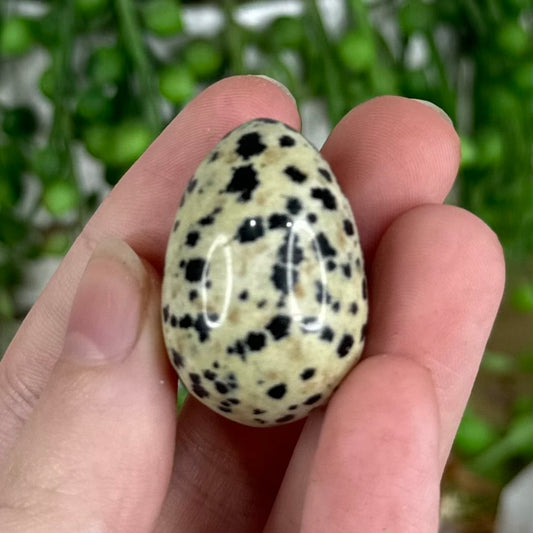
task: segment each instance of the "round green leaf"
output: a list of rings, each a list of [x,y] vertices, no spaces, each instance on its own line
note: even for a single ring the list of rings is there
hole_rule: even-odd
[[[31,48],[35,41],[33,36],[30,19],[19,16],[13,16],[4,19],[0,27],[0,55],[13,56],[24,54]]]
[[[456,450],[464,456],[474,456],[489,447],[498,437],[496,430],[482,418],[471,411],[467,410],[462,418],[454,443]]]
[[[353,72],[360,73],[369,70],[376,60],[376,50],[373,35],[365,32],[356,32],[358,31],[345,34],[338,44],[338,49],[341,60],[347,68]]]
[[[204,80],[215,76],[222,66],[223,60],[223,56],[220,50],[211,41],[199,40],[188,43],[183,52],[185,62],[193,76]]]
[[[148,125],[141,121],[133,119],[129,119],[118,125],[111,131],[111,150],[106,155],[105,162],[118,167],[129,166],[137,160],[152,142],[154,137],[151,130]]]
[[[533,285],[529,282],[525,282],[513,288],[511,294],[511,303],[514,309],[520,312],[525,313],[531,313],[533,310]]]
[[[281,16],[273,20],[269,27],[263,34],[265,44],[265,48],[272,50],[278,50],[289,49],[300,50],[304,47],[306,40],[306,36],[302,18],[300,17]]]
[[[74,209],[78,205],[79,199],[79,191],[74,181],[60,180],[48,184],[45,187],[42,200],[43,204],[50,214],[57,216],[62,216]]]
[[[195,94],[195,79],[191,71],[186,65],[178,64],[174,64],[166,67],[162,70],[159,76],[159,87],[161,94],[171,102],[178,105],[182,105],[189,101]]]
[[[171,36],[181,32],[182,30],[181,10],[178,2],[170,0],[151,0],[144,5],[143,14],[144,22],[148,30],[159,36],[164,37]]]
[[[120,48],[113,46],[103,46],[93,51],[88,60],[88,73],[89,77],[94,84],[101,85],[111,83],[118,83],[123,79],[126,73],[126,65],[125,52]]]

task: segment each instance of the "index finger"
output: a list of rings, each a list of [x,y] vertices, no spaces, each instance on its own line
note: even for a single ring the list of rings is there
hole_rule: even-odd
[[[295,128],[299,127],[299,118],[293,98],[274,83],[261,77],[251,76],[240,76],[225,79],[209,87],[190,103],[169,125],[124,176],[103,203],[86,226],[26,318],[5,354],[0,365],[0,455],[14,439],[14,434],[28,416],[47,381],[49,374],[59,355],[75,290],[90,255],[96,244],[105,237],[114,236],[126,241],[139,255],[152,263],[158,270],[162,269],[167,238],[183,190],[188,180],[203,157],[223,135],[241,123],[260,116],[267,116],[284,121]]]

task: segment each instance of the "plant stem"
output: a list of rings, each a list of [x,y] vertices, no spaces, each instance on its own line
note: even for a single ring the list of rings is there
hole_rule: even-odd
[[[242,53],[243,53],[242,30],[236,22],[233,16],[233,12],[235,8],[233,0],[224,0],[223,8],[226,21],[225,36],[227,43],[228,50],[230,58],[230,66],[233,74],[244,74],[244,67]]]
[[[342,82],[333,47],[325,30],[316,0],[310,0],[307,4],[307,9],[305,15],[308,20],[311,33],[310,46],[318,46],[322,53],[316,56],[322,63],[322,65],[317,64],[310,67],[320,69],[323,73],[325,82],[326,94],[326,98],[329,105],[329,112],[331,120],[335,124],[341,119],[346,110],[344,87]]]
[[[161,130],[163,124],[158,105],[158,94],[153,82],[155,76],[150,64],[143,42],[135,11],[135,7],[132,0],[114,0],[115,7],[119,21],[123,41],[134,65],[141,89],[141,100],[143,107],[143,113],[148,124],[152,129],[154,134],[158,134]]]

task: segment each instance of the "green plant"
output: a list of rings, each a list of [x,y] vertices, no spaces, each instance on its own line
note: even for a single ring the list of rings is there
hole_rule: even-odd
[[[184,21],[185,0],[40,0],[31,15],[26,13],[18,0],[7,0],[0,5],[0,89],[16,82],[13,74],[32,53],[44,53],[48,61],[32,89],[48,102],[51,122],[32,98],[22,101],[0,100],[0,324],[22,319],[29,310],[16,299],[17,289],[23,286],[25,267],[37,258],[63,255],[101,199],[101,193],[85,190],[74,155],[81,148],[102,164],[102,183],[112,187],[173,116],[202,88],[222,77],[238,73],[267,73],[288,86],[299,102],[317,98],[326,102],[332,125],[356,104],[376,95],[390,93],[433,101],[448,113],[460,134],[462,155],[460,172],[453,198],[457,204],[476,213],[496,231],[514,272],[522,272],[532,257],[532,187],[531,172],[533,63],[531,57],[531,6],[524,0],[491,0],[482,5],[472,1],[395,0],[388,2],[345,0],[346,26],[339,35],[327,31],[316,0],[305,1],[302,15],[276,17],[261,32],[242,27],[234,16],[238,2],[227,0],[220,4],[226,23],[217,35],[201,38],[187,34]],[[496,423],[470,407],[460,428],[455,450],[460,459],[479,473],[504,482],[528,457],[522,440],[527,424],[523,410],[509,411],[504,421]],[[493,379],[507,379],[531,372],[530,354],[513,360],[514,354],[489,352],[481,369]],[[532,284],[519,275],[510,277],[508,299],[514,312],[532,314]],[[414,43],[425,51],[424,59],[415,64],[408,58]],[[394,38],[379,21],[385,19],[394,26]],[[249,64],[247,50],[253,50],[255,61]],[[514,450],[510,457],[501,451],[510,447]]]

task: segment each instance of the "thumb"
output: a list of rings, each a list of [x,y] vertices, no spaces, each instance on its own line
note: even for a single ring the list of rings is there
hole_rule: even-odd
[[[0,464],[0,522],[9,530],[83,531],[148,530],[153,526],[166,492],[172,463],[175,427],[175,384],[166,359],[160,331],[159,306],[159,282],[150,267],[146,267],[129,246],[117,239],[108,239],[97,246],[81,279],[73,304],[62,353],[37,406],[21,432],[19,440]]]

